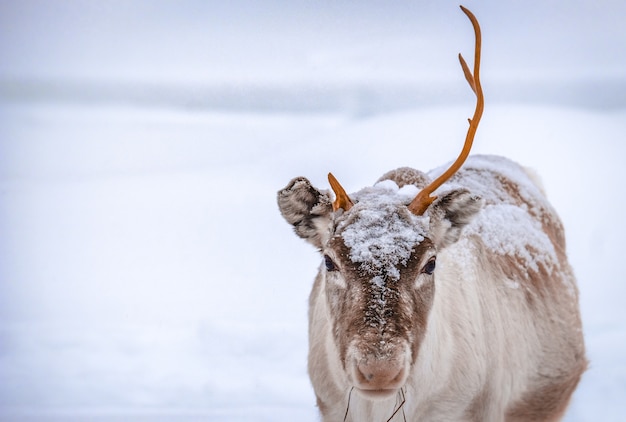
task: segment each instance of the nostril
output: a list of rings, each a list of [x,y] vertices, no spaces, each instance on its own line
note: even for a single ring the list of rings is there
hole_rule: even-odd
[[[364,379],[366,381],[371,381],[374,377],[374,375],[366,365],[359,365],[358,368],[359,373],[360,377]]]

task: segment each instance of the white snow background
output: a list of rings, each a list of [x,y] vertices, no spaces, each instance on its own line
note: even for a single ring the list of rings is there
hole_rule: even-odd
[[[0,421],[316,421],[318,417],[306,371],[308,293],[321,257],[294,234],[278,213],[274,195],[294,176],[305,175],[319,188],[327,188],[326,175],[331,170],[349,192],[371,184],[388,169],[408,165],[427,171],[457,157],[475,103],[455,56],[461,51],[471,65],[473,53],[472,27],[454,2],[231,1],[38,1],[0,2]],[[487,103],[473,152],[505,155],[537,170],[565,224],[570,258],[578,277],[590,367],[575,394],[566,421],[622,421],[626,416],[626,274],[624,263],[624,140],[626,123],[626,3],[614,1],[491,1],[466,1],[482,24],[484,41],[482,77]]]

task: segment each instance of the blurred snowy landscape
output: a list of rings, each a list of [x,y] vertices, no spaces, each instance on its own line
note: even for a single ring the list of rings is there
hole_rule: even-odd
[[[306,374],[308,294],[321,257],[293,233],[278,212],[274,195],[294,176],[306,175],[319,188],[327,188],[326,174],[332,170],[349,192],[371,184],[384,172],[403,165],[428,170],[457,157],[475,103],[455,56],[461,51],[471,64],[474,34],[456,2],[399,2],[209,1],[0,1],[0,421],[317,421],[314,396]],[[566,421],[623,421],[626,416],[626,274],[622,242],[626,234],[622,215],[626,119],[626,4],[610,0],[569,2],[531,0],[526,2],[466,1],[481,22],[484,42],[482,76],[487,103],[473,152],[505,155],[537,171],[565,224],[570,258],[578,277],[590,367],[576,392]]]

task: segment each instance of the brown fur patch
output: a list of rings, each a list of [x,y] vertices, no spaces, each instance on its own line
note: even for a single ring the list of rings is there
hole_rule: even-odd
[[[558,421],[563,415],[569,402],[570,398],[587,366],[586,360],[581,357],[578,362],[578,365],[572,368],[570,372],[555,379],[545,378],[539,381],[537,387],[531,389],[517,402],[512,405],[506,412],[506,422]]]

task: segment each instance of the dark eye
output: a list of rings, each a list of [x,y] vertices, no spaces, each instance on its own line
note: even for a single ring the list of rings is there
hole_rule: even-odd
[[[324,255],[324,259],[325,267],[327,271],[336,271],[337,269],[335,264],[332,260],[328,255]]]
[[[436,258],[434,257],[433,257],[426,263],[427,264],[423,267],[422,272],[427,274],[429,275],[432,275],[436,267]]]

